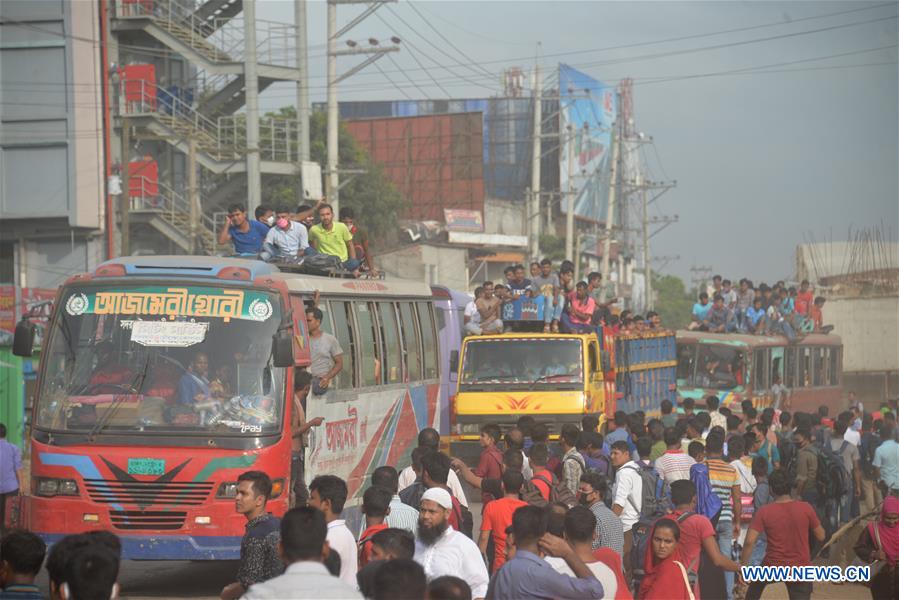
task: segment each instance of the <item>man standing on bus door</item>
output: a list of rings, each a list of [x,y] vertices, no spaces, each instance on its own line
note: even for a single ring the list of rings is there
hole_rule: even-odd
[[[306,399],[311,388],[312,377],[306,370],[296,370],[294,380],[294,410],[291,427],[292,433],[291,482],[292,506],[305,506],[308,500],[308,491],[304,479],[304,450],[308,443],[308,431],[313,427],[321,425],[324,421],[324,417],[316,417],[306,422],[305,409]]]
[[[323,312],[317,308],[307,308],[306,313],[310,342],[310,353],[311,363],[308,370],[312,376],[312,392],[316,395],[325,394],[333,379],[341,372],[343,365],[343,351],[337,339],[332,335],[321,330],[321,322],[323,318]]]

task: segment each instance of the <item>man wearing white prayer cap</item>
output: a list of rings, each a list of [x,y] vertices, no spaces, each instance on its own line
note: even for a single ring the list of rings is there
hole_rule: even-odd
[[[485,598],[489,580],[489,576],[478,546],[469,538],[449,525],[448,519],[453,506],[451,494],[442,488],[429,488],[421,498],[414,560],[421,564],[429,581],[441,576],[450,575],[461,578],[470,584],[473,598]]]

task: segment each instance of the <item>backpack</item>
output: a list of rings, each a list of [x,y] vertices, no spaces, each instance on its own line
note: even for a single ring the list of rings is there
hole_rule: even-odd
[[[473,539],[473,517],[469,509],[464,506],[452,495],[453,511],[455,513],[459,527],[459,531],[471,539]]]
[[[723,506],[721,499],[714,493],[711,487],[707,466],[701,463],[691,466],[690,472],[690,479],[694,484],[696,488],[696,496],[697,500],[696,507],[697,512],[712,520],[719,514]]]
[[[838,499],[852,491],[852,485],[850,475],[846,469],[842,458],[842,454],[848,446],[850,442],[844,440],[841,445],[839,451],[834,452],[830,444],[826,444],[822,451],[818,453],[818,469],[816,475],[816,488],[821,499]]]
[[[860,448],[860,464],[863,476],[867,479],[876,479],[876,475],[873,463],[873,459],[877,448],[881,445],[882,441],[878,435],[869,432],[862,436]]]
[[[628,495],[628,499],[642,517],[657,517],[665,514],[670,506],[670,492],[667,482],[650,466],[641,464],[636,468],[625,465],[621,468],[629,468],[636,471],[642,482],[641,505],[638,509]]]
[[[313,275],[330,276],[343,271],[339,257],[325,254],[313,254],[302,258],[302,273]]]
[[[647,548],[650,543],[650,537],[653,527],[659,516],[649,518],[641,518],[633,527],[633,545],[630,558],[633,571],[632,574],[635,590],[639,590],[640,585],[645,574],[645,560]],[[698,575],[698,564],[687,565],[689,587],[694,590]],[[682,514],[675,519],[678,525],[697,513],[689,511]]]
[[[533,506],[544,507],[550,503],[559,502],[564,504],[570,508],[574,506],[578,503],[576,495],[558,478],[557,478],[550,473],[552,479],[548,480],[542,475],[536,475],[526,482],[522,490],[519,495],[520,499]],[[549,487],[549,502],[544,498],[539,488],[534,484],[534,480],[539,480],[544,483]]]
[[[781,459],[781,465],[791,465],[796,453],[796,449],[795,445],[789,437],[785,435],[778,435],[778,448]]]

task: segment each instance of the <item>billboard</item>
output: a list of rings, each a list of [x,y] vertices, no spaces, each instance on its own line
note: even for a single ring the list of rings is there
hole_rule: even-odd
[[[569,198],[566,194],[569,185],[568,174],[569,144],[574,144],[575,159],[573,185],[575,191],[574,204],[575,217],[598,222],[605,221],[609,189],[609,175],[611,164],[611,135],[617,113],[617,95],[614,87],[608,85],[564,64],[559,65],[560,112],[562,137],[560,155],[560,189],[563,195],[560,207],[563,213],[567,213]],[[568,124],[574,126],[574,135],[568,135]]]

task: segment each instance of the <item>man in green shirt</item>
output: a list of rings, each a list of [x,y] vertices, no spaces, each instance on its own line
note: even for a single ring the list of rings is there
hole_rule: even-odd
[[[355,245],[352,243],[353,237],[348,228],[342,223],[334,221],[333,208],[328,204],[321,204],[318,208],[320,223],[311,227],[309,231],[310,244],[320,253],[338,257],[343,267],[349,271],[353,271],[355,276],[359,275],[358,269],[361,263],[356,257]]]

